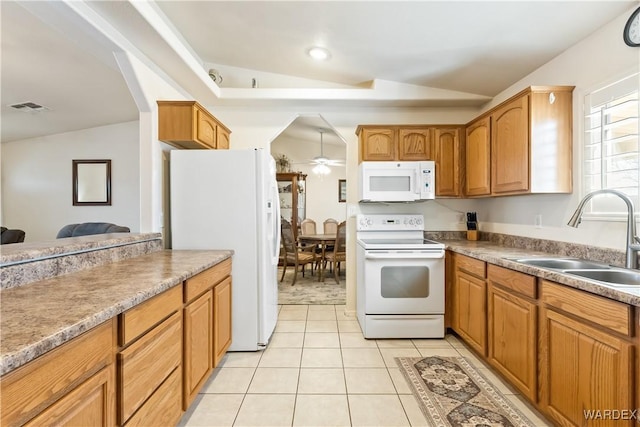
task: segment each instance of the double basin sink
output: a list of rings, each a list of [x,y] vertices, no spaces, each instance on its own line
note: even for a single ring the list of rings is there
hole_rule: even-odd
[[[605,264],[591,261],[573,258],[551,257],[532,257],[530,258],[510,258],[510,260],[527,265],[554,270],[567,274],[604,283],[610,286],[625,287],[640,287],[640,270],[633,270],[610,266]]]

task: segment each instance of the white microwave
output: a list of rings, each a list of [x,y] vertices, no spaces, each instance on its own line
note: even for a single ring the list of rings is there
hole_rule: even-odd
[[[362,162],[359,167],[359,201],[364,202],[410,202],[435,198],[435,161],[421,161],[417,162],[405,161],[381,162],[375,162]]]

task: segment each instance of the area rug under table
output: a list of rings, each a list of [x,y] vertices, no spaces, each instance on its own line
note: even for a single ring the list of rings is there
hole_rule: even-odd
[[[463,357],[451,357],[434,356],[425,358],[415,357],[403,357],[395,358],[422,410],[430,425],[441,427],[497,426],[536,427],[518,409]]]

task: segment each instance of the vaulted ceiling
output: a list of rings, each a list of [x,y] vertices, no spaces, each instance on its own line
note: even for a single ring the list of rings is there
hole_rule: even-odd
[[[638,3],[633,1],[373,1],[187,1],[167,0],[148,3],[95,1],[86,3],[163,69],[178,56],[167,55],[169,38],[176,39],[202,69],[193,71],[207,77],[208,69],[216,69],[223,78],[216,93],[205,85],[195,86],[193,95],[229,105],[245,105],[271,102],[326,102],[349,105],[480,105]],[[1,2],[1,52],[2,142],[138,119],[138,111],[112,55],[118,48],[95,37],[79,37],[63,19],[48,12],[53,2]],[[328,48],[332,57],[326,62],[313,62],[305,53],[313,44]],[[49,108],[46,112],[20,112],[9,105],[31,101]],[[181,77],[176,70],[174,80],[189,86],[196,80],[188,73]],[[152,13],[172,34],[162,34],[147,13]],[[254,77],[259,89],[250,89]]]

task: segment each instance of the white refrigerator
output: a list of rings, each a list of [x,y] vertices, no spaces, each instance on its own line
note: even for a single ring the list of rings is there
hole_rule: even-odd
[[[278,292],[277,271],[280,242],[280,213],[275,164],[270,154],[263,149],[242,150],[172,150],[170,157],[170,192],[172,249],[231,249],[235,251],[232,261],[232,344],[229,351],[252,351],[264,348],[273,332],[277,319]]]

